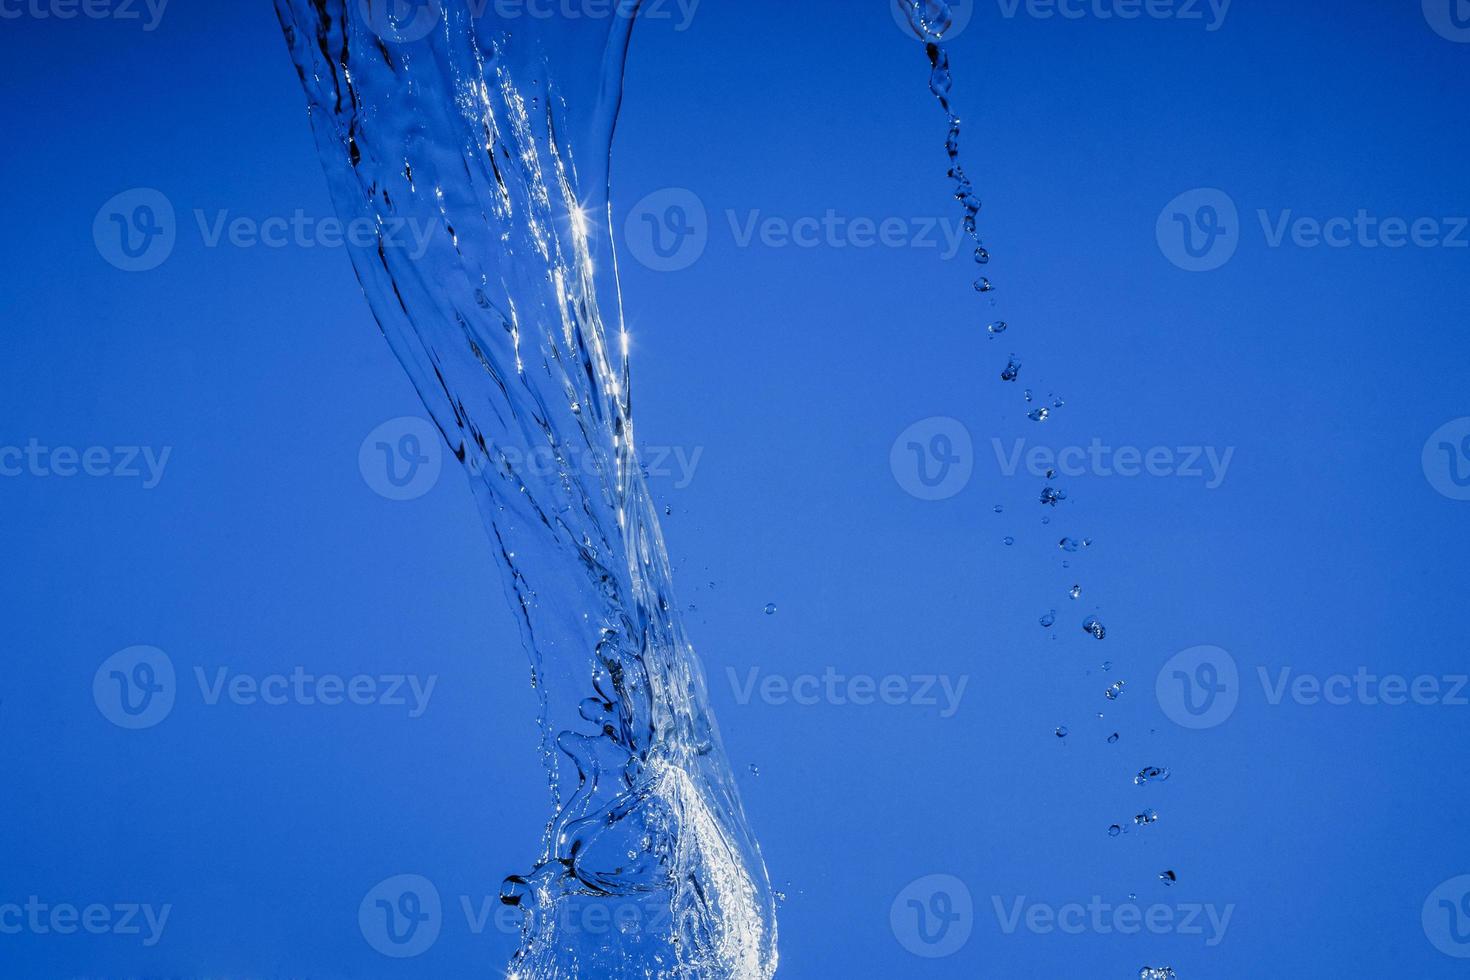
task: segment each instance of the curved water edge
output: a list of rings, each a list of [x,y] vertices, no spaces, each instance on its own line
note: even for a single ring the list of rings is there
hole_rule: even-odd
[[[775,902],[758,844],[749,829],[707,700],[703,673],[678,612],[667,553],[635,451],[628,357],[609,216],[609,159],[637,0],[624,0],[605,18],[504,19],[484,2],[433,2],[395,20],[392,0],[276,0],[276,8],[303,87],[335,207],[342,219],[372,219],[380,231],[376,244],[352,248],[352,261],[378,323],[453,453],[465,464],[531,659],[553,812],[535,866],[506,880],[501,900],[525,910],[522,940],[510,976],[544,978],[598,976],[767,978],[777,964]],[[576,928],[568,907],[605,904],[608,929]],[[408,250],[391,231],[406,224],[429,238]],[[550,453],[555,467],[526,466]]]

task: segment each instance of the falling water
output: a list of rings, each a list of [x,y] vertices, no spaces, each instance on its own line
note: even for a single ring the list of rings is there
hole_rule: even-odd
[[[517,977],[770,978],[777,962],[773,896],[757,843],[749,830],[708,704],[702,672],[679,615],[661,530],[635,455],[629,369],[608,211],[609,152],[621,94],[623,64],[638,0],[623,0],[603,18],[502,18],[486,3],[393,4],[390,0],[276,0],[278,15],[307,97],[313,127],[338,215],[392,228],[406,221],[435,231],[422,255],[393,247],[387,234],[351,255],[375,318],[444,438],[467,470],[532,662],[554,811],[537,860],[506,880],[501,900],[524,912],[523,938],[510,973]],[[607,904],[613,930],[568,931],[571,904]],[[520,463],[551,455],[553,472]]]

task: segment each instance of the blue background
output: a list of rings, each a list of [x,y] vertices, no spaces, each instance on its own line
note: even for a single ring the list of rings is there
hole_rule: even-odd
[[[1465,824],[1467,706],[1269,704],[1256,672],[1464,674],[1468,504],[1436,492],[1419,460],[1431,432],[1469,414],[1467,248],[1269,247],[1256,215],[1466,216],[1470,48],[1431,31],[1419,3],[1236,2],[1218,31],[1197,20],[1008,17],[991,1],[951,45],[970,172],[980,189],[996,304],[972,291],[973,264],[930,247],[739,247],[725,216],[955,217],[923,50],[878,3],[703,0],[687,30],[652,19],[635,32],[614,172],[615,228],[646,194],[686,187],[707,207],[707,249],[679,272],[622,260],[642,442],[702,451],[693,480],[652,479],[732,764],[780,891],[782,977],[1136,976],[1141,964],[1171,964],[1181,977],[1463,975],[1425,936],[1420,908],[1439,883],[1470,871]],[[4,665],[0,717],[0,902],[172,904],[161,943],[125,936],[0,935],[0,976],[449,977],[500,974],[517,936],[464,918],[536,857],[547,806],[528,671],[465,480],[451,466],[427,496],[401,503],[377,495],[358,471],[358,446],[376,425],[421,409],[373,324],[343,249],[204,247],[192,211],[253,217],[332,214],[299,90],[270,5],[173,2],[154,32],[124,20],[0,20],[7,95],[0,107],[8,232],[1,241],[0,444],[173,447],[164,479],[0,477]],[[1038,478],[1001,472],[991,439],[1052,446],[1235,447],[1226,480],[1092,476],[1060,481],[1070,496],[1042,526]],[[313,673],[438,675],[430,708],[206,705],[193,668],[261,676],[301,665]],[[1003,931],[993,903],[1141,903],[1234,905],[1226,937]],[[958,713],[917,705],[741,703],[727,673],[795,676],[838,672],[969,678]],[[407,872],[433,880],[446,907],[439,941],[414,960],[380,957],[358,929],[357,904],[378,881]],[[134,643],[164,649],[180,673],[177,706],[159,726],[135,733],[109,723],[91,697],[102,661]],[[1153,695],[1155,676],[1174,653],[1203,643],[1227,649],[1241,668],[1240,707],[1205,732],[1175,726]],[[156,187],[178,209],[178,247],[156,271],[125,273],[98,254],[92,219],[111,196]],[[890,446],[909,424],[935,415],[961,419],[974,438],[973,479],[938,503],[906,494],[889,466]],[[1180,270],[1155,241],[1155,220],[1174,196],[1219,187],[1239,206],[1238,253],[1212,273]],[[890,903],[913,879],[956,875],[974,900],[973,935],[952,957],[916,958],[890,927]],[[1024,419],[1023,386],[1067,401],[1043,427]],[[1149,764],[1172,769],[1168,783],[1136,788],[1131,775]],[[1160,823],[1108,837],[1146,805]],[[1011,351],[1026,362],[1017,386],[997,379]],[[1096,542],[1073,556],[1054,545],[1064,532]],[[1078,628],[1095,611],[1109,628],[1101,644]]]

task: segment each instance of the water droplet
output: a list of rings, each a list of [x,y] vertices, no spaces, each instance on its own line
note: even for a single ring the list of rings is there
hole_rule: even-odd
[[[1106,635],[1106,630],[1103,624],[1094,616],[1088,618],[1082,626],[1083,630],[1099,640],[1103,640]]]
[[[1167,768],[1153,767],[1147,767],[1138,774],[1134,780],[1135,785],[1142,785],[1151,781],[1167,781],[1171,774]]]
[[[1030,403],[1034,400],[1032,392],[1029,388],[1024,390],[1023,395],[1026,402]]]
[[[764,608],[764,612],[767,616],[776,614],[777,608],[776,603],[768,603]]]
[[[1012,354],[1009,359],[1008,364],[1001,374],[1001,380],[1009,382],[1013,382],[1017,379],[1021,365],[1021,362]]]
[[[1081,592],[1080,584],[1075,584],[1069,591],[1069,595],[1071,599],[1075,600],[1080,598]]]
[[[1109,827],[1108,831],[1109,837],[1118,837],[1122,832],[1122,828],[1119,824],[1114,824]]]
[[[1126,681],[1119,680],[1115,682],[1105,691],[1105,696],[1110,700],[1116,701],[1126,686]]]
[[[1048,525],[1052,522],[1050,516],[1043,516],[1040,522],[1044,525]]]
[[[1026,414],[1032,421],[1042,422],[1046,421],[1050,416],[1050,409],[1045,407],[1041,407]]]
[[[1053,469],[1049,469],[1044,473],[1045,478],[1049,480],[1055,478],[1057,472]]]
[[[1063,408],[1065,404],[1064,400],[1058,397],[1053,396],[1054,400],[1053,403],[1053,407],[1058,409]]]
[[[1160,880],[1167,886],[1174,884],[1177,880],[1177,874],[1172,870],[1165,870],[1159,874]]]
[[[1006,546],[1010,546],[1014,545],[1015,541],[1014,537],[1010,536],[1006,536],[1003,540],[1003,542]]]
[[[1063,739],[1067,737],[1070,731],[1064,726],[1062,726],[1055,729],[1055,734],[1058,739]]]
[[[1135,824],[1139,826],[1147,826],[1157,822],[1159,819],[1158,815],[1154,809],[1150,808],[1144,810],[1133,818]]]
[[[758,777],[760,774],[760,770],[756,764],[752,763],[748,767],[750,773],[754,776]]]
[[[993,512],[999,514],[1003,512],[1003,505],[998,504],[993,507]]]
[[[1169,966],[1160,967],[1151,967],[1145,966],[1140,971],[1139,976],[1140,980],[1177,980],[1176,972]]]
[[[1059,547],[1066,552],[1071,553],[1075,553],[1080,546],[1076,540],[1069,537],[1063,537],[1059,543]]]
[[[1047,485],[1043,490],[1040,497],[1040,502],[1042,505],[1055,507],[1057,503],[1068,498],[1065,491],[1056,489]]]
[[[1008,328],[1008,323],[1004,321],[995,321],[988,325],[988,332],[992,335],[998,335],[1004,333]]]
[[[982,277],[976,280],[974,287],[977,292],[984,293],[992,292],[995,287],[986,277]]]
[[[1041,616],[1039,621],[1041,626],[1045,628],[1049,628],[1053,626],[1055,622],[1056,614],[1055,610],[1052,610]]]
[[[1108,744],[1115,744],[1119,739],[1121,735],[1117,732],[1113,732],[1107,739]]]
[[[976,248],[974,255],[977,264],[987,264],[990,260],[990,255],[987,249],[982,246]]]
[[[1101,669],[1106,672],[1111,670],[1113,665],[1111,661],[1104,661],[1101,666]]]

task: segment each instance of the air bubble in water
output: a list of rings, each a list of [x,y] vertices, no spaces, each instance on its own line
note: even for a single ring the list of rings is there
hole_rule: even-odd
[[[1167,768],[1153,767],[1147,767],[1138,774],[1134,780],[1135,785],[1142,785],[1151,781],[1167,781],[1171,774]]]

